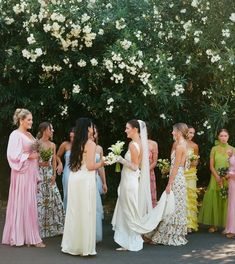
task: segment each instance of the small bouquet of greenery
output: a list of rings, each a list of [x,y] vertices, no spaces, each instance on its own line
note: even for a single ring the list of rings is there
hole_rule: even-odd
[[[170,161],[167,159],[158,159],[157,164],[157,166],[161,172],[162,178],[167,178],[169,176],[170,168]]]
[[[121,141],[117,141],[115,144],[111,145],[112,146],[107,149],[111,150],[111,154],[110,152],[106,158],[110,157],[108,158],[113,161],[115,161],[112,163],[116,162],[117,158],[117,156],[120,156],[123,150],[124,145],[125,143]],[[120,163],[116,163],[115,173],[116,172],[120,172],[121,170]]]
[[[190,161],[190,162],[197,161],[199,160],[200,156],[192,153],[189,157]]]
[[[225,178],[226,174],[227,176],[228,171],[228,167],[221,167],[223,168],[218,168],[217,171],[220,177],[221,178]]]
[[[219,194],[222,199],[226,199],[228,196],[228,187],[222,186],[221,185],[219,192]]]
[[[40,157],[43,163],[44,162],[48,162],[53,154],[53,149],[49,148],[48,149],[42,148],[40,148],[39,151]]]

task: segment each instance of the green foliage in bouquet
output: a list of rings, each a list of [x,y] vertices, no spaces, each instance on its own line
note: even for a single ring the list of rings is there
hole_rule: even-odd
[[[217,171],[220,177],[223,178],[227,175],[228,171],[229,168],[227,167],[221,167],[223,168],[218,168]]]
[[[164,178],[164,179],[168,177],[169,176],[170,168],[170,161],[167,159],[158,159],[157,164],[157,169],[158,167],[161,172],[162,178]]]
[[[219,194],[222,199],[227,199],[228,195],[228,187],[222,186],[219,191]]]
[[[53,149],[49,148],[48,149],[42,148],[40,148],[39,151],[40,157],[43,162],[48,162],[52,156],[53,154]]]

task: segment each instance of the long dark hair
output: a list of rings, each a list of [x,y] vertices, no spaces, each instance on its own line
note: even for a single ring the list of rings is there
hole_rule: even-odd
[[[40,123],[40,124],[38,128],[38,130],[37,139],[41,139],[43,135],[43,132],[49,127],[51,127],[51,123],[49,122],[44,122]]]
[[[76,122],[75,132],[74,139],[72,144],[70,158],[70,162],[69,166],[72,171],[76,171],[81,167],[82,163],[83,156],[85,145],[88,140],[88,129],[89,127],[93,127],[93,125],[92,121],[88,118],[79,118]]]

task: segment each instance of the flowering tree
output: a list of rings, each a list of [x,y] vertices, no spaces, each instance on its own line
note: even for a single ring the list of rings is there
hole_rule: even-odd
[[[153,128],[158,130],[157,137],[162,148],[169,149],[171,125],[180,121],[194,125],[205,152],[209,148],[208,142],[212,143],[219,128],[225,125],[234,130],[235,80],[234,68],[235,60],[235,0],[219,1],[207,0],[186,0],[182,1],[148,0],[143,1],[131,0],[63,0],[0,0],[0,37],[4,40],[0,44],[0,81],[0,108],[1,130],[8,123],[16,107],[26,107],[32,110],[36,124],[45,119],[51,120],[61,133],[79,116],[86,115],[91,116],[100,125],[102,134],[109,130],[105,143],[107,146],[118,138],[127,119],[137,117],[148,121]],[[5,131],[9,133],[10,125]]]

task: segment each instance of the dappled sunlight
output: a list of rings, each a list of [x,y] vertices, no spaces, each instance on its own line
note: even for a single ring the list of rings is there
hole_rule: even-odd
[[[220,245],[216,245],[213,248],[205,250],[192,250],[190,254],[186,254],[182,256],[183,260],[188,260],[187,264],[188,262],[189,264],[191,259],[193,261],[197,260],[200,263],[205,263],[206,260],[211,261],[209,260],[219,261],[219,263],[223,264],[228,263],[235,262],[235,242],[233,241],[230,245],[226,244]]]

